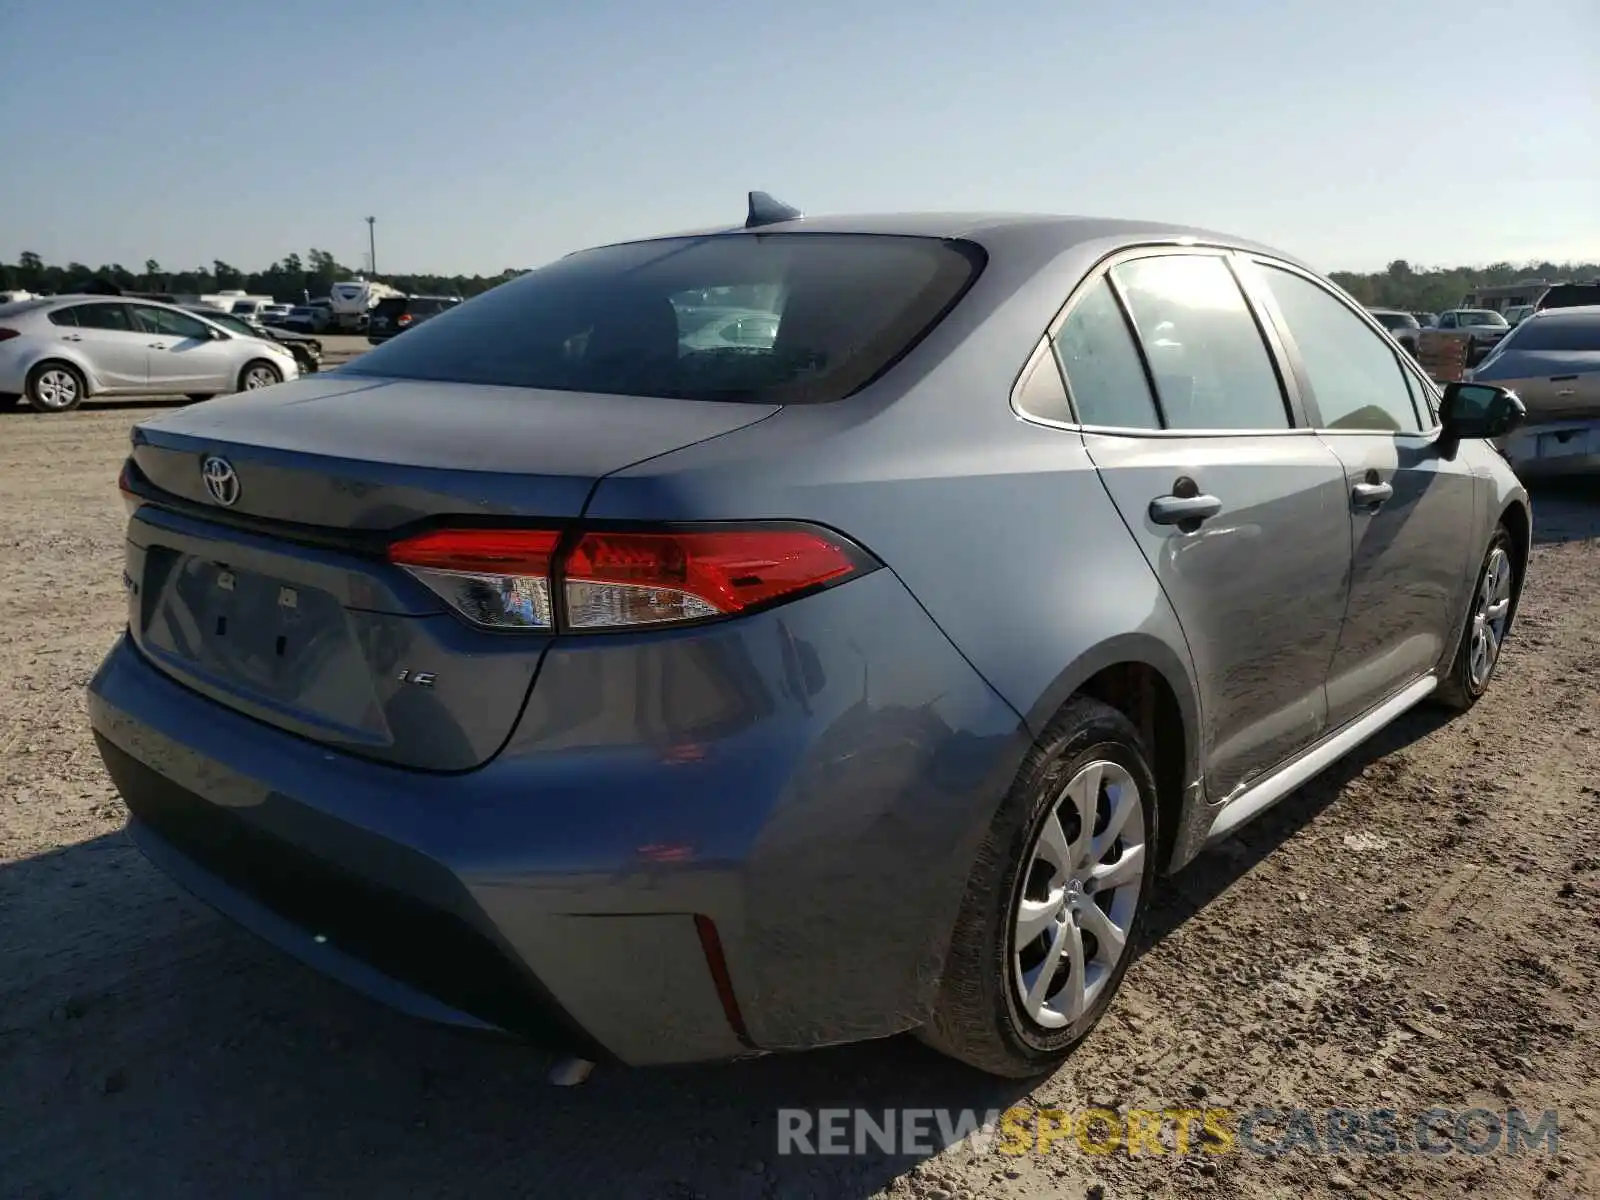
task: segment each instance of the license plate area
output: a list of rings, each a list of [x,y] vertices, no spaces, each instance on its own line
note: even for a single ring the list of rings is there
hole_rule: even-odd
[[[332,658],[353,652],[343,606],[328,592],[294,584],[224,561],[157,547],[151,549],[146,569],[148,616],[143,640],[154,649],[235,687],[285,702],[303,698],[307,682]]]
[[[1600,432],[1592,428],[1578,428],[1539,434],[1535,455],[1541,459],[1600,453]]]

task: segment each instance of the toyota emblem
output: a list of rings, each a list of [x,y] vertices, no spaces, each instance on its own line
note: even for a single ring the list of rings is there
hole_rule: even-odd
[[[232,507],[240,497],[241,487],[238,477],[232,465],[225,459],[218,456],[208,456],[202,461],[201,472],[206,489],[215,502],[225,507]]]

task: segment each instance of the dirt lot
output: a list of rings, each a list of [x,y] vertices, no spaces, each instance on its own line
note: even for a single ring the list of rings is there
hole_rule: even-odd
[[[1489,698],[1452,724],[1418,712],[1172,881],[1117,1006],[1064,1071],[1031,1093],[980,1079],[906,1040],[727,1067],[631,1073],[605,1069],[574,1091],[545,1086],[543,1055],[418,1026],[326,982],[202,909],[149,868],[120,833],[123,817],[86,732],[82,689],[121,624],[121,507],[112,482],[139,406],[107,405],[60,418],[0,413],[0,612],[0,1194],[7,1197],[528,1196],[578,1197],[1171,1196],[1600,1196],[1600,1016],[1600,489],[1536,495],[1537,546],[1520,625]],[[1559,1154],[1291,1154],[1089,1155],[1069,1137],[1047,1154],[1016,1158],[962,1144],[936,1157],[778,1157],[777,1107],[1083,1108],[1090,1106],[1397,1109],[1403,1135],[1425,1108],[1560,1111]]]

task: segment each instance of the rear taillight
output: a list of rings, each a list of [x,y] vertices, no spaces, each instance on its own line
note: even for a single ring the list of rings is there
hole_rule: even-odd
[[[403,314],[397,319],[396,324],[402,326],[408,325],[412,320],[413,318],[411,314]]]
[[[810,527],[786,526],[659,531],[589,530],[563,539],[555,530],[436,530],[392,543],[388,555],[472,623],[491,628],[584,632],[680,624],[730,616],[783,601],[871,570],[877,565],[863,550],[827,531]]]
[[[552,630],[551,577],[554,555],[561,535],[553,530],[437,530],[398,541],[389,547],[389,556],[473,623],[491,628]]]
[[[21,336],[18,330],[5,327],[0,327],[0,343]]]
[[[126,459],[120,471],[117,483],[127,514],[131,517],[141,504],[141,500],[134,491],[132,479],[133,461],[131,457]]]

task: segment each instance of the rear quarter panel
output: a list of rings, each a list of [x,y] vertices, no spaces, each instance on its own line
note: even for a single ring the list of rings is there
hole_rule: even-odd
[[[1139,661],[1158,668],[1171,686],[1190,731],[1201,728],[1187,647],[1171,607],[1110,500],[1077,432],[1024,422],[1010,408],[1011,386],[1070,289],[1094,263],[1126,242],[1085,242],[1047,258],[991,251],[989,267],[947,320],[879,382],[837,404],[789,407],[766,422],[607,476],[597,488],[586,515],[620,519],[799,519],[822,523],[855,537],[893,570],[958,649],[1036,735],[1069,695],[1097,670],[1119,661]],[[1198,746],[1187,736],[1185,780],[1194,779]]]

